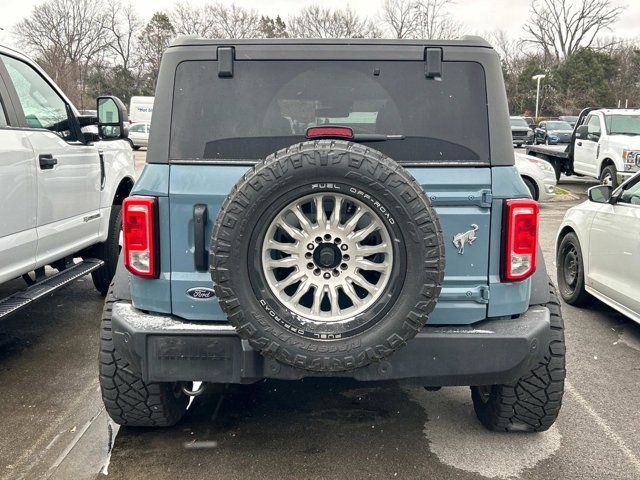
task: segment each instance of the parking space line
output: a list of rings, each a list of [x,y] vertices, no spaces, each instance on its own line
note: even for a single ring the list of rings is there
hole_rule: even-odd
[[[103,406],[92,418],[85,423],[81,429],[77,431],[76,435],[59,456],[55,462],[49,467],[49,470],[54,470],[60,466],[60,465],[75,446],[85,433],[91,425],[100,415],[104,409]]]
[[[607,423],[595,410],[589,403],[569,382],[565,382],[565,389],[577,400],[578,404],[592,416],[596,423],[604,432],[606,437],[618,447],[634,467],[640,474],[640,458],[628,447],[624,441]]]

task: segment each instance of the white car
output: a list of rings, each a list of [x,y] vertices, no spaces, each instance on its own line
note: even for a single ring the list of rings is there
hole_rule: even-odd
[[[550,163],[544,160],[532,156],[519,153],[515,153],[515,164],[518,171],[525,184],[531,193],[533,199],[537,201],[543,202],[551,200],[555,196],[556,180],[555,171]]]
[[[139,148],[148,146],[149,130],[150,124],[146,123],[135,123],[130,126],[128,136],[134,150],[138,150]]]
[[[587,304],[593,296],[637,322],[640,322],[640,172],[615,190],[606,184],[589,189],[589,200],[568,210],[559,231],[556,244],[558,285],[561,296],[567,303],[578,306]]]

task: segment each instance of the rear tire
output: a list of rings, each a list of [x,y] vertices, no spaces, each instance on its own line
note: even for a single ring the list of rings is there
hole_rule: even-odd
[[[182,392],[182,383],[146,383],[131,369],[128,363],[115,347],[112,336],[111,319],[113,303],[117,300],[110,289],[105,300],[100,336],[99,376],[102,398],[107,412],[114,421],[121,425],[140,427],[154,427],[171,426],[177,423],[185,414],[189,398]]]
[[[591,297],[585,289],[584,270],[583,258],[580,243],[575,233],[571,232],[565,235],[560,242],[557,253],[556,263],[557,265],[557,278],[560,294],[563,300],[567,303],[574,306],[584,306],[590,302]]]
[[[100,268],[92,272],[92,279],[95,287],[104,297],[107,293],[111,282],[116,271],[120,252],[120,233],[122,230],[122,218],[121,205],[113,205],[111,209],[108,236],[106,241],[93,247],[91,254],[93,257],[104,261],[104,265]]]
[[[550,312],[551,338],[546,355],[532,371],[512,385],[497,385],[482,387],[477,386],[471,387],[472,397],[475,413],[482,424],[489,430],[508,432],[540,432],[548,430],[554,423],[560,411],[564,389],[564,380],[566,375],[565,360],[564,326],[559,303],[554,286],[549,282],[550,300],[546,306]]]

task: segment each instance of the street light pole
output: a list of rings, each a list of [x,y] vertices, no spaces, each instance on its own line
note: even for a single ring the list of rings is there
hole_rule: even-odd
[[[539,104],[540,84],[541,80],[545,78],[547,76],[544,74],[533,75],[532,80],[537,81],[537,88],[536,101],[535,120],[537,121],[538,116],[539,112]]]

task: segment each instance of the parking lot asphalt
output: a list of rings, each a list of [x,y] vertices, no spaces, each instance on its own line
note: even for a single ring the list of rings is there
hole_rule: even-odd
[[[559,419],[549,432],[538,434],[501,434],[484,431],[474,416],[468,388],[447,388],[431,393],[419,386],[395,383],[373,384],[327,379],[286,382],[266,381],[246,386],[212,387],[194,400],[183,421],[173,428],[151,430],[116,427],[110,424],[102,406],[97,378],[98,329],[103,298],[94,290],[89,276],[0,324],[0,479],[84,479],[108,477],[118,479],[190,479],[194,478],[327,479],[394,478],[497,479],[640,479],[640,327],[597,301],[589,310],[563,305],[568,355],[566,394]],[[542,205],[541,240],[548,271],[555,277],[554,249],[555,234],[566,209],[584,199],[588,181],[564,178],[560,186],[576,194],[580,199]],[[0,294],[22,287],[20,280],[0,286]]]

